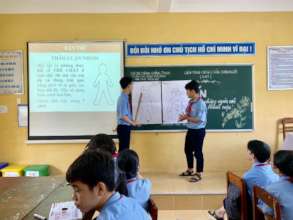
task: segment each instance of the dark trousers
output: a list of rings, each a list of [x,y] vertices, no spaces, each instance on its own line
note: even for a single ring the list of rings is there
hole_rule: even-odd
[[[202,129],[188,129],[186,136],[185,143],[185,151],[187,163],[188,168],[192,169],[194,165],[193,166],[194,162],[193,155],[196,159],[196,171],[198,172],[202,172],[204,167],[204,160],[202,151],[205,134],[206,133],[204,128]]]
[[[130,142],[131,126],[125,125],[118,125],[117,130],[118,137],[119,141],[119,152],[120,152],[126,149],[129,149]]]

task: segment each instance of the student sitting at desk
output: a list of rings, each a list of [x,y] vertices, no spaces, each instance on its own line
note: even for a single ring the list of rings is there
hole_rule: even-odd
[[[277,152],[274,156],[274,165],[277,169],[280,175],[280,180],[270,185],[265,188],[266,191],[277,199],[280,204],[281,208],[281,214],[282,220],[289,220],[293,219],[293,151],[289,150],[282,150]],[[262,208],[264,213],[268,215],[273,215],[273,210],[266,205],[267,204],[262,203],[260,207]]]
[[[112,156],[114,162],[115,170],[114,172],[115,176],[114,175],[115,181],[115,190],[119,192],[121,194],[128,196],[127,187],[127,182],[125,174],[121,173],[118,171],[117,160],[118,155],[117,150],[115,144],[113,140],[110,136],[106,134],[101,133],[92,137],[88,144],[86,146],[85,151],[92,150],[97,150],[97,149],[105,151],[110,153]]]
[[[66,174],[66,179],[74,189],[73,198],[76,205],[83,213],[87,213],[94,209],[99,211],[100,213],[96,220],[127,220],[131,219],[140,220],[150,220],[150,217],[144,209],[133,199],[120,194],[121,193],[113,191],[115,187],[114,178],[114,163],[110,154],[106,152],[97,150],[93,151],[87,151],[80,155],[69,167]]]
[[[248,193],[251,200],[252,196],[253,186],[256,185],[260,187],[264,187],[270,184],[279,180],[279,177],[274,172],[269,162],[270,160],[271,151],[269,145],[261,141],[257,140],[252,140],[248,142],[247,148],[249,160],[253,162],[252,167],[244,174],[242,178],[243,178],[247,186]],[[226,210],[231,208],[229,203],[227,206],[227,199],[232,195],[227,194],[227,197],[224,201],[224,206],[214,211],[210,211],[208,212],[210,216],[217,220],[223,220],[226,213]],[[239,213],[233,213],[233,217],[239,215]],[[251,214],[251,210],[248,209],[249,217]],[[251,209],[251,202],[249,208]],[[235,201],[237,203],[236,198]]]
[[[131,150],[128,149],[121,152],[118,157],[118,166],[121,171],[125,172],[127,180],[127,182],[128,196],[133,198],[137,200],[141,205],[143,208],[147,209],[148,201],[150,197],[151,189],[151,181],[148,179],[144,179],[140,177],[139,172],[139,159],[138,155],[135,151]]]
[[[112,156],[116,157],[116,154],[117,150],[114,142],[110,136],[106,134],[101,133],[92,137],[88,144],[87,144],[85,148],[86,150],[88,149],[92,150],[101,149],[106,151],[112,154]]]

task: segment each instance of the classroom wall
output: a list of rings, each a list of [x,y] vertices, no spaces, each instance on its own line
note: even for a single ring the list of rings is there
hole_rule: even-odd
[[[280,142],[280,138],[277,134],[277,119],[286,116],[293,116],[293,91],[267,91],[266,47],[270,45],[293,45],[293,13],[197,13],[179,14],[171,13],[151,14],[67,14],[50,15],[46,14],[24,15],[0,15],[0,50],[11,50],[22,49],[24,53],[24,72],[25,84],[27,83],[26,46],[26,41],[79,40],[115,40],[124,39],[131,43],[200,42],[240,42],[245,41],[256,42],[256,56],[241,56],[189,57],[172,57],[134,58],[126,59],[126,65],[153,65],[200,64],[251,63],[255,65],[254,77],[255,111],[255,130],[251,132],[234,133],[207,133],[204,149],[207,171],[245,170],[250,165],[246,158],[246,144],[248,140],[255,138],[263,139],[275,149]],[[20,99],[21,103],[27,103],[27,85],[24,95],[0,95],[0,105],[7,105],[9,112],[0,114],[0,160],[25,164],[40,163],[46,163],[51,165],[53,174],[59,174],[65,171],[72,160],[82,151],[84,144],[43,144],[29,145],[25,143],[27,130],[17,127],[17,99]],[[178,172],[185,169],[185,157],[183,152],[184,138],[185,133],[133,133],[131,145],[141,156],[141,167],[143,171]]]

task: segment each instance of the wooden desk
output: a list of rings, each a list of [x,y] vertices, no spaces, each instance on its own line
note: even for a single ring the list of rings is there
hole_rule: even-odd
[[[72,191],[71,187],[66,185],[64,177],[40,177],[34,178],[24,177],[6,178],[2,177],[0,180],[0,219],[14,220],[19,219],[30,220],[34,219],[32,215],[36,213],[43,216],[48,217],[51,205],[55,202],[63,202],[72,200]],[[161,220],[195,220],[208,219],[207,210],[159,210],[158,219]]]
[[[33,219],[33,214],[37,213],[38,214],[44,216],[48,218],[50,210],[52,203],[56,202],[60,202],[71,201],[72,199],[72,194],[73,192],[71,186],[68,186],[64,181],[63,184],[59,185],[53,192],[51,192],[49,196],[42,201],[25,216],[24,217],[23,219],[25,220],[29,220]]]
[[[51,194],[54,190],[60,186],[65,183],[64,177],[39,177],[35,178],[27,177],[0,177],[0,211],[1,219],[21,219],[25,216],[41,202]]]

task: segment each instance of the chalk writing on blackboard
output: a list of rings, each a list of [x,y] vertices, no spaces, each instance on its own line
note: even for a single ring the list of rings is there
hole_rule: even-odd
[[[236,106],[229,111],[225,112],[224,110],[222,113],[222,127],[224,128],[227,123],[232,120],[234,120],[234,121],[236,128],[243,128],[246,124],[246,116],[245,112],[249,109],[250,104],[250,100],[249,97],[243,96],[240,100],[236,105]]]

